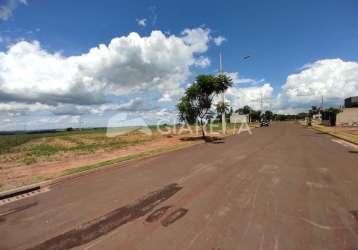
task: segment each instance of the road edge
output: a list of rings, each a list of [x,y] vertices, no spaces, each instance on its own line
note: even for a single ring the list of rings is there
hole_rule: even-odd
[[[103,171],[109,168],[120,167],[124,167],[124,165],[133,161],[146,159],[158,156],[167,153],[174,151],[185,149],[197,145],[204,144],[204,141],[197,141],[197,142],[185,144],[180,144],[173,146],[167,147],[163,147],[138,153],[129,154],[129,155],[116,158],[106,161],[96,163],[82,166],[76,168],[68,169],[73,171],[77,169],[83,168],[85,170],[80,170],[76,173],[71,173],[67,174],[63,172],[67,171],[65,170],[58,176],[50,180],[42,181],[37,183],[33,183],[12,189],[6,190],[0,192],[0,199],[2,199],[1,197],[12,195],[16,196],[16,193],[20,193],[25,192],[34,188],[44,188],[49,186],[53,186],[61,182],[77,178],[99,171]],[[107,162],[112,162],[108,164],[104,164]]]
[[[319,131],[323,133],[331,136],[345,141],[353,144],[358,145],[358,143],[354,141],[350,140],[346,138],[330,132],[328,132],[324,130],[314,126],[309,127],[305,126],[305,127],[313,129]]]

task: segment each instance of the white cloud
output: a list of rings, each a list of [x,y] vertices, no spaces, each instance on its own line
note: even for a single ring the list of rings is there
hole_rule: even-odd
[[[209,66],[210,66],[211,62],[209,58],[207,57],[201,56],[199,57],[195,60],[194,65],[201,68],[205,68]]]
[[[191,49],[193,53],[203,53],[207,51],[208,47],[208,43],[210,39],[210,30],[208,29],[200,28],[197,28],[193,29],[186,29],[182,32],[183,38],[184,43],[191,48]]]
[[[342,105],[345,98],[358,94],[358,62],[348,61],[344,61],[340,59],[326,59],[316,61],[316,62],[304,65],[299,72],[288,76],[285,83],[276,97],[272,97],[273,89],[270,84],[266,83],[260,86],[256,86],[265,80],[256,81],[251,79],[240,79],[238,72],[226,73],[233,78],[234,83],[246,82],[255,84],[255,86],[246,88],[239,88],[235,87],[231,88],[227,91],[227,96],[235,108],[245,105],[249,105],[256,109],[260,109],[260,100],[262,95],[264,109],[272,108],[275,112],[285,114],[293,114],[304,111],[307,111],[310,106],[315,105],[319,106],[323,95],[325,107]]]
[[[131,33],[127,36],[115,38],[106,46],[102,44],[89,50],[89,52],[78,56],[65,57],[59,53],[50,53],[42,48],[39,42],[35,41],[31,42],[21,41],[11,45],[6,52],[0,52],[0,103],[10,103],[14,107],[14,103],[31,104],[38,103],[55,107],[62,104],[87,105],[98,105],[106,102],[106,94],[123,95],[140,91],[147,91],[152,90],[170,94],[180,93],[180,84],[186,81],[190,73],[190,67],[198,61],[196,54],[204,53],[208,49],[207,44],[209,40],[209,30],[198,28],[192,30],[186,29],[181,36],[166,36],[160,31],[154,31],[147,37],[142,37],[135,33]]]
[[[230,76],[234,84],[247,83],[251,84],[255,84],[262,83],[264,80],[257,81],[253,79],[247,78],[241,78],[239,77],[239,73],[237,72],[225,72],[225,75]]]
[[[144,27],[146,27],[147,23],[147,19],[145,18],[141,19],[136,19],[138,25]]]
[[[18,4],[22,4],[27,5],[27,1],[25,0],[5,0],[4,4],[0,6],[0,19],[5,20],[7,20],[11,17],[14,10],[18,5]]]
[[[163,95],[159,100],[159,102],[172,102],[172,98],[170,94],[168,93],[164,93]]]
[[[169,111],[168,113],[167,109],[163,108],[164,109],[160,109],[157,113],[156,111],[156,115],[161,116],[168,116],[169,115]]]
[[[220,36],[218,36],[214,38],[214,43],[218,46],[219,46],[228,39],[224,38],[226,37]]]
[[[145,106],[141,97],[137,97],[128,101],[129,102],[119,104],[115,103],[106,103],[98,105],[85,105],[63,104],[59,104],[54,106],[38,103],[31,104],[25,103],[12,102],[8,103],[0,103],[0,112],[7,112],[11,116],[13,116],[20,113],[13,113],[15,112],[19,112],[23,114],[30,112],[50,112],[56,115],[80,115],[88,113],[95,114],[101,114],[108,111],[131,111],[146,110],[150,108],[149,105]]]
[[[320,60],[310,64],[306,64],[299,73],[289,75],[278,96],[277,101],[277,106],[280,108],[284,107],[289,108],[308,107],[311,105],[320,105],[322,95],[327,105],[339,105],[343,103],[343,99],[349,97],[358,93],[358,62],[346,61],[339,59],[326,59],[324,60]]]
[[[29,104],[25,103],[11,102],[7,102],[9,103],[0,103],[0,111],[4,112],[10,112],[14,111],[23,112],[35,112],[44,111],[48,111],[52,108],[49,105],[38,103]]]
[[[237,87],[232,87],[228,89],[225,95],[230,102],[234,109],[237,109],[245,105],[249,105],[251,107],[255,109],[261,109],[261,98],[262,102],[263,109],[270,109],[273,91],[272,86],[268,83],[266,83],[261,86],[257,86],[241,88]]]

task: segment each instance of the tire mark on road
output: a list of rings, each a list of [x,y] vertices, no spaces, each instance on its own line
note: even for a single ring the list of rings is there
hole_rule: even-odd
[[[188,211],[188,209],[180,208],[178,209],[167,216],[161,223],[164,227],[166,227],[178,220],[184,216],[185,216]]]
[[[172,206],[166,206],[162,207],[156,210],[147,217],[145,221],[149,223],[155,222],[156,221],[163,217]]]
[[[45,250],[49,249],[54,250],[61,250],[73,248],[90,242],[102,236],[127,223],[143,216],[153,210],[155,206],[165,201],[182,189],[183,188],[175,183],[166,186],[160,190],[150,193],[141,199],[130,205],[125,206],[112,211],[105,215],[81,225],[76,228],[57,236],[29,249],[30,250]]]

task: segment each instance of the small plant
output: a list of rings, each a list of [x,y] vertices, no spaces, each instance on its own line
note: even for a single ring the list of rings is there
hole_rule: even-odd
[[[38,161],[32,156],[27,156],[23,159],[23,163],[27,164],[25,165],[30,165],[35,163]]]
[[[50,144],[40,144],[32,147],[28,153],[28,155],[32,156],[36,156],[40,157],[43,156],[47,156],[47,157],[65,149],[61,148],[63,147],[48,145]]]

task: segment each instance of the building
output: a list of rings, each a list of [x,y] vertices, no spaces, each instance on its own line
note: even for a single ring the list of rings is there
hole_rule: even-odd
[[[356,97],[352,97],[345,99],[345,108],[353,108],[358,107],[358,96],[354,96]]]
[[[356,97],[352,97],[345,99],[345,106],[342,110],[342,112],[338,113],[336,119],[336,125],[339,126],[358,126],[358,96],[354,96]]]
[[[245,123],[249,122],[249,118],[248,115],[241,114],[235,113],[233,113],[230,117],[230,123]]]

